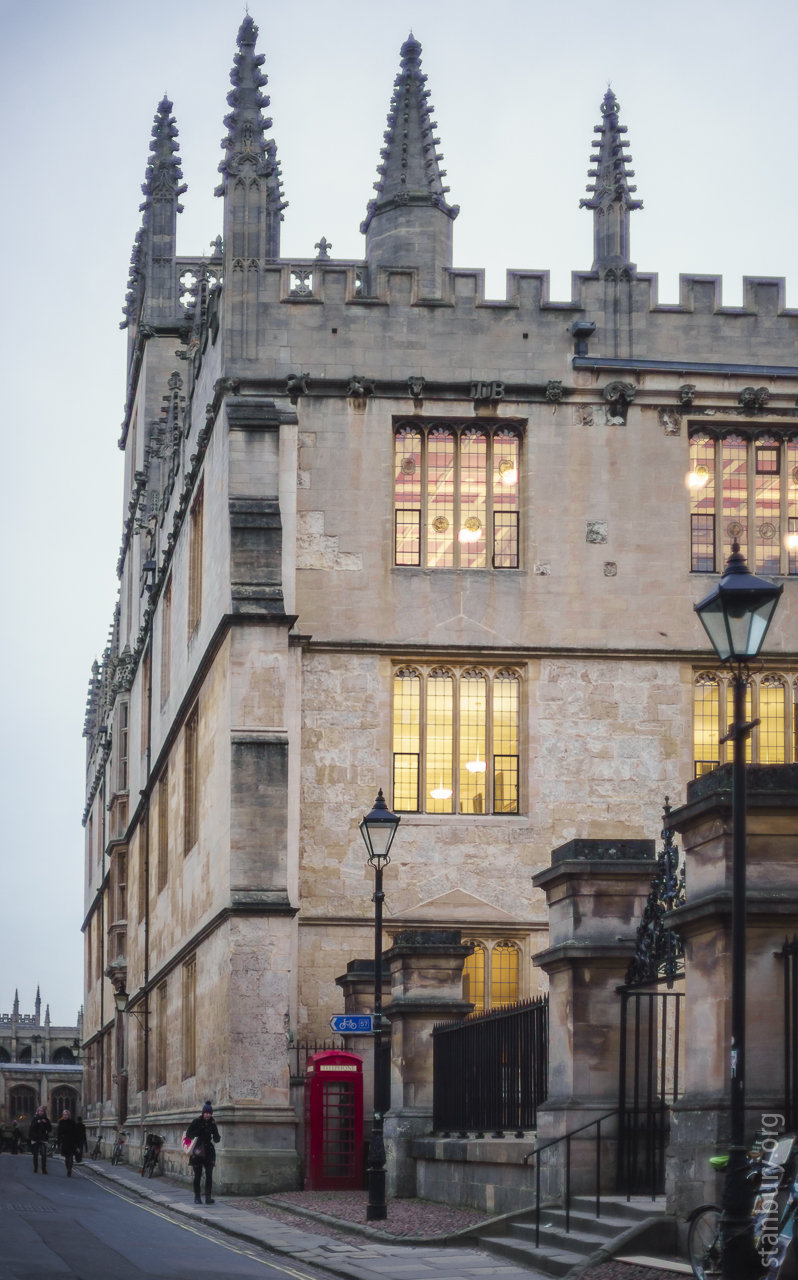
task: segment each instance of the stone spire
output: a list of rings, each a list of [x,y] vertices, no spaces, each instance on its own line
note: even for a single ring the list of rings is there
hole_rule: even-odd
[[[34,1008],[35,1022],[36,1026],[40,1024],[41,1016],[41,1003],[40,988],[37,984],[37,989]]]
[[[630,258],[629,212],[642,208],[642,201],[632,199],[632,194],[637,189],[627,181],[635,175],[628,167],[632,157],[624,153],[629,144],[623,137],[627,130],[619,121],[620,106],[612,90],[608,87],[601,105],[602,124],[595,126],[597,153],[591,155],[590,160],[596,167],[589,170],[588,176],[594,181],[586,186],[591,198],[580,200],[580,206],[594,210],[594,254],[593,271],[635,271]]]
[[[235,258],[274,259],[279,257],[280,224],[287,204],[283,199],[280,170],[274,141],[263,136],[273,123],[263,115],[263,108],[268,107],[270,99],[260,90],[269,80],[260,69],[265,60],[264,55],[254,53],[259,29],[247,13],[237,35],[238,50],[230,76],[233,87],[226,98],[232,109],[223,121],[229,133],[222,143],[226,153],[218,166],[224,180],[215,193],[226,198],[225,223],[225,247]],[[242,226],[240,217],[230,217],[228,206],[242,188],[247,192],[252,189],[265,213],[264,224],[259,236],[256,229]]]
[[[12,1009],[12,1018],[19,1018],[19,1002],[18,989],[15,989],[15,991]]]
[[[45,1015],[45,1027],[49,1028],[51,1024],[49,1002],[46,1006]]]
[[[440,141],[434,134],[437,125],[431,118],[430,96],[420,62],[421,46],[411,32],[401,49],[401,68],[395,80],[381,155],[380,180],[375,184],[376,198],[370,201],[360,230],[367,236],[366,254],[370,267],[389,266],[415,266],[420,267],[423,285],[428,291],[441,292],[441,270],[452,266],[452,223],[460,210],[444,199],[449,188],[442,183],[446,173],[440,167],[441,156],[436,149]]]
[[[176,218],[182,207],[178,199],[187,189],[183,183],[177,141],[178,131],[172,113],[172,102],[164,95],[155,114],[150,145],[150,154],[142,187],[144,199],[140,207],[142,222],[134,242],[122,327],[136,327],[140,323],[175,325],[181,318],[176,258]]]

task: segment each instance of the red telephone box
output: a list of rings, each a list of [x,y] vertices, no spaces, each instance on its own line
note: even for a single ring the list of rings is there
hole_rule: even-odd
[[[304,1110],[305,1124],[305,1189],[360,1189],[363,1184],[363,1087],[362,1060],[356,1055],[341,1051],[323,1051],[310,1056],[307,1061]]]

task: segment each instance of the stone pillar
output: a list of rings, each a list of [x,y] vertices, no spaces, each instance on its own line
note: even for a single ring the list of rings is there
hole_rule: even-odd
[[[653,840],[619,840],[577,839],[552,851],[552,865],[532,878],[535,885],[545,889],[549,914],[550,946],[534,959],[549,977],[549,1088],[547,1101],[538,1110],[538,1142],[558,1138],[615,1109],[618,1105],[620,1004],[618,992],[634,950],[636,932],[651,885],[655,856]],[[596,1129],[591,1129],[572,1143],[572,1192],[594,1187]],[[561,1195],[564,1144],[559,1144],[546,1158],[542,1186],[548,1196]],[[605,1190],[614,1190],[616,1119],[602,1126],[602,1168],[606,1171]]]
[[[417,1194],[415,1163],[412,1154],[412,1139],[431,1132],[433,1108],[433,1051],[432,1028],[439,1022],[464,1018],[474,1007],[462,999],[462,974],[464,961],[473,948],[461,943],[460,930],[432,930],[400,931],[384,958],[391,978],[391,992],[384,1013],[391,1023],[391,1107],[385,1118],[384,1131],[387,1163],[386,1178],[387,1195],[394,1197],[412,1197]]]
[[[681,1222],[696,1204],[719,1197],[722,1181],[708,1163],[709,1156],[724,1151],[728,1142],[730,1049],[732,826],[732,767],[729,763],[689,784],[686,804],[670,814],[670,826],[681,834],[685,857],[687,902],[670,917],[685,945],[686,988],[684,1036],[687,1044],[682,1096],[674,1108],[666,1168],[667,1207]],[[747,794],[746,852],[747,960],[746,1085],[747,1137],[763,1126],[763,1118],[783,1115],[785,1084],[783,1077],[784,993],[783,961],[777,957],[785,937],[798,931],[798,765],[746,766]]]
[[[342,989],[344,996],[344,1013],[349,1014],[371,1014],[374,1007],[374,959],[357,959],[348,963],[346,973],[335,979],[336,985]],[[363,1059],[364,1104],[364,1139],[367,1150],[370,1137],[374,1103],[373,1099],[374,1067],[373,1039],[371,1035],[345,1035],[343,1037],[346,1050],[359,1055]],[[383,993],[383,1007],[390,1002],[390,976],[384,964]]]

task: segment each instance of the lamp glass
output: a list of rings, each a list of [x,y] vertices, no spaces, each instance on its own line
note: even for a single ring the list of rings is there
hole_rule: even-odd
[[[741,662],[749,661],[758,656],[783,589],[783,584],[776,584],[751,574],[739,550],[735,549],[730,557],[724,574],[714,589],[694,607],[721,662],[730,659]]]
[[[127,992],[118,992],[114,991],[114,1000],[117,1011],[121,1013],[125,1012],[127,1008],[128,998]]]
[[[380,790],[374,807],[370,813],[362,819],[359,827],[368,851],[369,861],[380,864],[388,860],[390,849],[401,818],[387,809],[382,790]]]

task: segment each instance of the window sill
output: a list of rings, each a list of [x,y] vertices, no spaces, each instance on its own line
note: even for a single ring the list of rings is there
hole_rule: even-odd
[[[494,825],[498,823],[504,824],[511,823],[519,827],[528,825],[528,817],[524,814],[427,814],[397,810],[397,814],[400,818],[403,825],[432,826],[438,826],[454,822],[460,825],[473,826]]]

